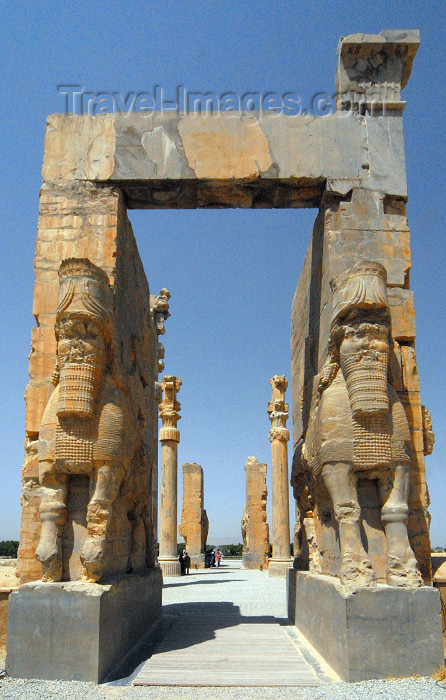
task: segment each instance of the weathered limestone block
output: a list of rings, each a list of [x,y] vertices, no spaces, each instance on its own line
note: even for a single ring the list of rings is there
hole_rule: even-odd
[[[23,585],[10,596],[8,626],[8,643],[6,663],[7,672],[11,677],[103,682],[118,665],[122,659],[150,630],[161,614],[162,574],[158,567],[147,570],[143,575],[119,576],[105,584],[76,582],[52,583],[33,582]]]
[[[375,122],[368,128],[367,117],[356,113],[330,114],[321,118],[305,115],[291,117],[269,113],[245,117],[229,112],[218,115],[139,113],[91,116],[53,115],[48,118],[43,175],[45,182],[97,181],[119,183],[131,208],[183,208],[212,206],[269,207],[290,207],[317,206],[326,184],[329,191],[344,195],[354,187],[381,189],[383,183],[388,193],[400,197],[407,196],[401,119],[391,115],[380,117],[380,131],[376,133]],[[79,223],[75,216],[66,223]],[[385,158],[390,151],[393,158]]]
[[[7,559],[0,558],[0,648],[5,647],[7,636],[7,627],[9,600],[10,594],[18,588],[19,582],[17,571],[17,559]]]
[[[425,586],[414,589],[404,589],[386,586],[349,591],[334,578],[289,569],[287,591],[289,618],[313,645],[342,680],[352,682],[371,679],[399,677],[416,675],[429,676],[443,664],[443,653],[440,596],[439,590]]]
[[[397,288],[389,289],[388,296],[389,303],[392,319],[392,331],[394,339],[400,342],[407,343],[412,343],[415,339],[416,333],[415,320],[414,299],[412,290]]]
[[[204,567],[205,561],[206,543],[209,525],[207,515],[204,509],[204,495],[203,470],[201,466],[195,463],[185,463],[183,466],[183,489],[182,520],[179,526],[179,534],[184,540],[187,551],[191,559],[191,568],[199,569]]]
[[[290,436],[286,424],[288,417],[288,405],[285,400],[285,394],[288,383],[284,375],[276,375],[269,380],[272,388],[272,399],[268,404],[267,410],[271,423],[269,438],[271,443],[272,457],[271,467],[272,473],[272,557],[269,562],[268,575],[274,577],[285,577],[287,569],[291,566],[290,545],[288,459],[287,444]]]
[[[337,109],[344,110],[385,109],[403,111],[405,104],[401,99],[401,90],[406,84],[410,75],[413,61],[419,46],[420,38],[418,30],[385,30],[377,35],[354,34],[341,39],[338,48],[338,62],[336,75],[337,101]]]
[[[45,140],[45,156],[42,171],[43,179],[47,181],[66,180],[104,180],[109,178],[113,170],[114,164],[114,158],[115,136],[113,115],[102,115],[101,119],[89,119],[85,120],[82,116],[70,115],[70,119],[64,119],[62,115],[53,115],[48,117]]]
[[[177,553],[177,451],[180,435],[177,425],[179,418],[180,403],[175,399],[181,385],[181,380],[173,376],[165,376],[161,383],[163,399],[159,407],[159,416],[162,420],[162,427],[159,434],[159,439],[161,443],[161,478],[160,501],[160,546],[158,559],[164,576],[177,576],[181,574]]]
[[[256,569],[268,567],[269,547],[269,530],[266,511],[267,501],[267,490],[266,481],[267,465],[258,463],[256,457],[249,457],[245,465],[246,477],[246,501],[242,523],[242,531],[244,544],[242,558],[243,567],[247,569]]]

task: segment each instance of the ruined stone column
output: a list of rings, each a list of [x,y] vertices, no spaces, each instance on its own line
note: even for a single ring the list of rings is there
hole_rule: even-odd
[[[179,418],[180,403],[175,399],[181,385],[181,380],[173,376],[165,376],[161,383],[163,398],[159,408],[159,416],[164,422],[159,434],[161,446],[160,533],[160,541],[159,562],[164,576],[180,576],[180,566],[177,555],[177,448],[180,441],[180,435],[177,425]]]
[[[272,426],[269,435],[272,452],[272,516],[273,542],[272,557],[269,562],[269,576],[276,577],[285,577],[288,568],[292,567],[292,561],[290,554],[289,489],[287,443],[289,439],[289,432],[285,425],[288,418],[288,405],[285,401],[285,393],[288,383],[284,375],[276,375],[269,380],[272,390],[272,399],[268,404],[267,409]]]
[[[191,568],[199,569],[204,568],[205,560],[206,542],[208,531],[208,521],[206,512],[203,507],[204,501],[203,476],[203,470],[201,466],[195,463],[185,463],[183,466],[183,492],[182,521],[179,527],[179,533],[184,539],[187,551],[191,559]]]
[[[158,374],[164,371],[164,362],[165,350],[164,346],[160,341],[159,336],[164,335],[165,331],[164,323],[170,315],[169,310],[169,300],[171,296],[170,292],[166,288],[162,288],[159,295],[150,295],[150,307],[157,336],[156,351],[156,370]],[[153,540],[156,544],[158,541],[158,454],[156,451],[156,458],[152,472],[152,482],[151,486],[152,506]],[[161,386],[157,381],[155,385],[155,400],[158,406],[162,399],[162,390]],[[156,447],[158,447],[157,434],[157,426],[154,426],[154,435]]]
[[[242,559],[243,567],[249,569],[267,568],[269,553],[269,530],[266,513],[267,493],[266,479],[267,465],[258,463],[256,457],[249,457],[245,465],[246,477],[246,502],[243,515],[242,528],[244,543]]]

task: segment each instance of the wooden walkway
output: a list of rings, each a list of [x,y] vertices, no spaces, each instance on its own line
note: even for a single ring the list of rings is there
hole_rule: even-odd
[[[274,617],[244,617],[240,615],[202,616],[200,620],[194,615],[185,614],[178,617],[151,657],[144,665],[134,681],[133,685],[162,686],[215,686],[250,687],[319,686],[316,676],[286,632],[276,621]]]

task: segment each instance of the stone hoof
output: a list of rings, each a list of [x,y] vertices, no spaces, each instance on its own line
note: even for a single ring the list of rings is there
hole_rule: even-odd
[[[37,559],[43,564],[48,564],[56,559],[60,557],[59,549],[56,543],[47,543],[41,541],[38,546],[35,554]]]
[[[84,569],[84,580],[89,581],[98,581],[101,577],[103,573],[104,555],[104,542],[103,538],[93,538],[91,537],[86,539],[80,556],[80,559]]]
[[[45,545],[45,543],[40,543],[36,551],[36,558],[42,563],[42,582],[58,582],[62,580],[62,564],[60,551],[58,546],[54,544],[50,545]]]
[[[376,585],[375,575],[370,562],[366,557],[362,556],[347,555],[343,557],[341,568],[341,582],[347,586],[352,586],[370,587]]]
[[[400,587],[409,587],[413,588],[423,586],[423,580],[417,566],[416,560],[411,552],[405,565],[398,557],[388,557],[386,577],[386,583],[391,586]]]

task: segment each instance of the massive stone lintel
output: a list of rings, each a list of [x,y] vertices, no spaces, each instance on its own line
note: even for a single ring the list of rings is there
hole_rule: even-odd
[[[105,584],[83,584],[78,582],[60,583],[29,583],[22,586],[10,598],[8,626],[8,647],[6,665],[7,672],[11,677],[91,681],[99,684],[121,662],[123,658],[151,628],[161,614],[161,595],[162,579],[161,570],[157,568],[142,576],[137,575],[116,578]]]
[[[317,206],[326,187],[335,192],[346,193],[354,186],[378,189],[383,187],[389,195],[407,197],[401,115],[380,116],[379,124],[369,125],[368,117],[352,112],[341,112],[321,117],[304,115],[290,116],[263,114],[248,120],[238,115],[143,114],[90,116],[51,115],[47,123],[43,177],[46,182],[94,180],[119,186],[125,194],[129,208],[192,208],[207,207],[280,208]]]
[[[359,589],[348,592],[334,577],[320,576],[289,569],[287,592],[289,619],[293,622],[339,676],[343,680],[352,682],[373,679],[417,675],[430,676],[443,662],[442,625],[439,591],[433,588],[401,589],[384,585],[373,589]]]

